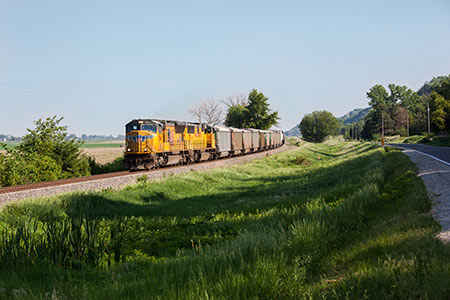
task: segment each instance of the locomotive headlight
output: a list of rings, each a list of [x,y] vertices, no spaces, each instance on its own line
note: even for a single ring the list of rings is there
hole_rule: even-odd
[[[131,151],[130,147],[129,149],[128,147],[127,151]]]
[[[144,151],[147,152],[147,148],[145,148]]]

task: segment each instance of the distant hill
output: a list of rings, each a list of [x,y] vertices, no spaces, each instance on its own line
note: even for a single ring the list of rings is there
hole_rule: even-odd
[[[370,107],[366,108],[361,108],[355,109],[341,117],[340,117],[337,119],[345,125],[355,123],[363,119],[368,113],[370,109]]]
[[[299,124],[297,125],[291,129],[287,131],[286,131],[283,133],[287,136],[301,136],[299,128]]]

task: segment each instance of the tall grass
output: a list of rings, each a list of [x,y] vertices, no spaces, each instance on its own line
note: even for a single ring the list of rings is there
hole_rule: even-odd
[[[427,213],[430,207],[423,184],[416,176],[413,164],[399,151],[382,151],[378,146],[367,143],[334,143],[311,145],[239,166],[207,172],[197,172],[167,177],[161,182],[146,182],[118,191],[107,190],[97,193],[78,193],[24,202],[6,207],[0,214],[0,297],[21,299],[37,298],[120,299],[241,299],[252,298],[275,299],[281,298],[322,299],[445,298],[450,291],[450,252],[433,236],[439,227]]]

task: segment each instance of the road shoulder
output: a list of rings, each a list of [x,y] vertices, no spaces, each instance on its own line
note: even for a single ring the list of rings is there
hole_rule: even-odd
[[[410,149],[405,149],[403,152],[416,164],[419,170],[418,175],[423,181],[425,185],[433,206],[431,212],[434,218],[438,220],[442,227],[442,231],[436,236],[445,243],[450,243],[450,167],[432,158]]]

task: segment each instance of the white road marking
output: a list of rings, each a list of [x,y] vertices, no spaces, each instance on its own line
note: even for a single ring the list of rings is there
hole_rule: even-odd
[[[448,166],[450,166],[450,163],[440,159],[436,157],[431,155],[418,150],[404,147],[403,149],[405,149],[418,152],[422,154],[438,161],[447,165]]]

